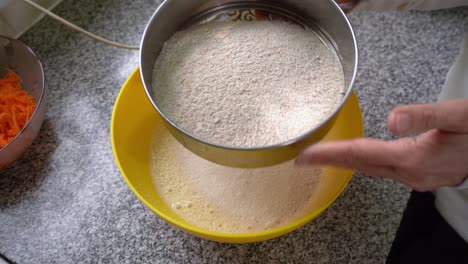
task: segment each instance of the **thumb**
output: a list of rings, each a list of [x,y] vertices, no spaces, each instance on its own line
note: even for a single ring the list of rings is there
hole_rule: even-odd
[[[468,102],[467,98],[462,100],[455,100],[439,103],[402,106],[395,108],[390,114],[387,121],[388,128],[394,135],[403,136],[419,133],[434,129],[457,133],[468,133]]]

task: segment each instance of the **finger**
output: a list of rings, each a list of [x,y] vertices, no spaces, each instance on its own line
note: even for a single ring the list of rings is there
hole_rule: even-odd
[[[383,166],[388,167],[395,166],[398,161],[398,153],[402,151],[397,150],[402,147],[397,145],[397,143],[373,139],[356,139],[356,140],[321,143],[312,146],[307,149],[297,158],[296,163],[300,165],[326,165],[344,168],[353,168],[365,171],[367,168]]]
[[[393,168],[394,167],[384,166],[367,166],[365,167],[359,168],[355,168],[356,172],[364,173],[365,175],[379,178],[384,178],[396,180],[398,178],[398,174],[396,172]],[[353,168],[343,168],[346,169],[353,169]]]
[[[454,100],[440,103],[402,106],[395,108],[390,114],[387,121],[388,128],[393,134],[401,136],[424,132],[433,129],[437,129],[449,132],[460,133],[468,133],[468,99],[463,99],[461,100]]]
[[[299,165],[315,165],[330,166],[349,169],[355,169],[368,175],[392,179],[398,181],[402,181],[401,175],[404,170],[406,160],[401,157],[412,155],[415,148],[416,140],[411,138],[403,138],[397,140],[389,141],[385,141],[373,139],[360,139],[316,144],[303,152],[295,162]]]

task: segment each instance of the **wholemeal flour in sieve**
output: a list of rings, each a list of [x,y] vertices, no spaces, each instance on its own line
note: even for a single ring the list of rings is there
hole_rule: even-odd
[[[306,215],[310,211],[309,207],[313,198],[314,192],[320,181],[321,170],[312,168],[299,168],[290,162],[268,168],[252,169],[243,169],[226,167],[204,160],[183,147],[177,140],[173,138],[165,127],[161,123],[154,133],[151,157],[151,167],[153,178],[153,182],[160,196],[177,214],[188,222],[200,228],[207,230],[228,233],[247,233],[263,231],[290,223]]]
[[[194,26],[176,33],[164,46],[154,65],[153,80],[156,101],[165,115],[182,129],[208,142],[234,147],[257,147],[283,143],[302,135],[317,126],[333,112],[343,98],[344,84],[344,76],[340,61],[335,52],[327,47],[316,34],[297,25],[284,22],[258,21],[260,22],[215,22]]]

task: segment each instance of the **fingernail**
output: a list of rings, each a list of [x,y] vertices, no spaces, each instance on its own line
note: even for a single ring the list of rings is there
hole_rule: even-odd
[[[411,128],[412,122],[411,116],[409,114],[403,113],[398,115],[396,125],[397,123],[397,132],[400,133],[404,133],[408,132]]]

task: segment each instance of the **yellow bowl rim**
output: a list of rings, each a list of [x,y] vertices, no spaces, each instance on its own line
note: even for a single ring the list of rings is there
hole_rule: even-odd
[[[167,215],[156,207],[155,207],[143,197],[131,183],[129,178],[127,176],[118,156],[114,137],[115,133],[115,122],[114,122],[118,106],[122,100],[123,92],[128,86],[131,80],[137,76],[139,78],[139,67],[137,67],[125,82],[122,87],[116,99],[112,113],[110,128],[111,126],[111,141],[112,149],[115,161],[122,176],[134,194],[152,211],[169,223],[175,226],[194,234],[198,234],[203,237],[207,237],[226,238],[230,240],[239,240],[260,241],[271,238],[272,239],[286,234],[298,229],[314,219],[329,207],[342,193],[353,177],[353,175],[345,182],[340,186],[339,190],[331,200],[317,210],[295,221],[283,226],[268,230],[254,233],[246,233],[238,234],[224,233],[205,230],[197,227],[180,222]],[[364,129],[362,125],[361,126],[360,136],[364,136]],[[361,119],[361,124],[363,123],[362,117]],[[358,106],[360,110],[359,103]]]

